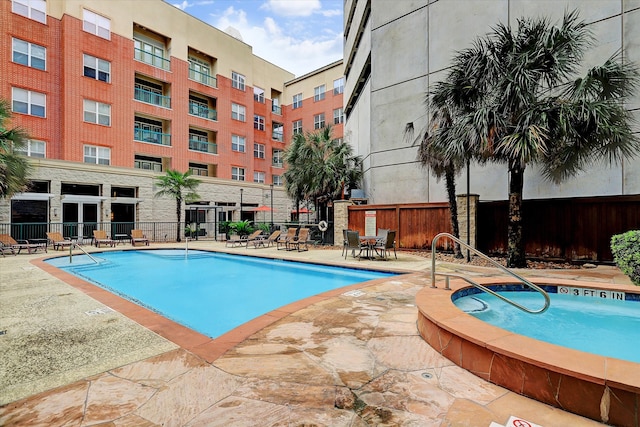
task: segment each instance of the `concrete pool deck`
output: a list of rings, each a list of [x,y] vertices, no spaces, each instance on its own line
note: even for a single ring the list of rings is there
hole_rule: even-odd
[[[429,283],[430,260],[402,252],[390,262],[344,259],[340,249],[291,252],[268,249],[225,248],[222,242],[188,242],[191,248],[351,266],[389,268],[414,273],[331,292],[287,306],[252,321],[214,341],[80,280],[45,267],[41,260],[56,253],[10,256],[0,259],[0,340],[3,360],[0,369],[0,425],[58,426],[113,425],[237,426],[274,425],[358,426],[376,425],[421,426],[489,426],[492,420],[503,425],[512,414],[543,426],[588,426],[600,424],[510,392],[472,375],[438,354],[417,334],[415,294]],[[565,270],[520,270],[522,274],[576,280],[576,286],[587,286],[589,282],[629,283],[628,278],[612,267],[603,266],[593,269]],[[478,276],[498,275],[494,269],[439,263],[438,268]],[[151,244],[151,249],[178,247],[170,244]]]

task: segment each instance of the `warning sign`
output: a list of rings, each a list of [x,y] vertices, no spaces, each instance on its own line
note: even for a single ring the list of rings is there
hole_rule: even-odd
[[[519,417],[511,416],[508,421],[505,427],[543,427],[539,425],[523,419]]]

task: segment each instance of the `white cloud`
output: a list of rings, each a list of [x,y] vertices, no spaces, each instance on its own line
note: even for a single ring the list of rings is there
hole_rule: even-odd
[[[290,27],[284,28],[280,25],[273,18],[267,17],[260,23],[251,25],[248,20],[246,12],[229,6],[213,25],[218,28],[224,29],[230,27],[237,29],[241,34],[244,41],[253,47],[253,53],[299,76],[337,60],[342,57],[343,33],[324,32],[314,38],[309,39],[299,38],[299,33]],[[313,25],[313,17],[306,25]]]
[[[309,16],[321,8],[320,0],[269,0],[261,6],[261,9],[273,12],[274,14],[282,16]]]

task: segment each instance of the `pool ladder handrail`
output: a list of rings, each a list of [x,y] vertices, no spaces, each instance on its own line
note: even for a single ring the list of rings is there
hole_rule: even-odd
[[[476,249],[457,238],[449,233],[444,232],[438,234],[433,238],[432,245],[432,261],[431,276],[432,288],[437,288],[435,277],[436,275],[445,276],[446,278],[445,290],[450,290],[449,281],[450,277],[460,278],[475,287],[498,298],[511,305],[521,310],[531,314],[538,314],[542,313],[548,309],[550,304],[550,298],[547,292],[533,283],[495,261]],[[501,270],[514,277],[527,286],[542,294],[545,300],[544,306],[540,309],[536,310],[532,310],[482,285],[463,275],[452,273],[436,273],[436,243],[442,237],[447,237],[456,242],[468,250],[479,256]]]
[[[74,246],[79,249],[98,265],[99,261],[87,252],[76,242],[72,242],[72,243],[73,244],[69,245],[70,249],[69,254],[69,262],[71,265],[72,261],[73,253],[73,248]]]

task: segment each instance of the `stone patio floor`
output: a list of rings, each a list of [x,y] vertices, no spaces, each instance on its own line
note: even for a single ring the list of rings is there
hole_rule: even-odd
[[[477,378],[435,352],[416,332],[417,311],[414,298],[417,291],[430,283],[430,260],[401,251],[395,261],[344,260],[340,249],[313,249],[300,253],[264,249],[226,248],[222,242],[189,242],[190,248],[318,262],[328,264],[393,269],[410,273],[314,297],[263,316],[214,341],[85,283],[43,270],[41,260],[56,253],[10,256],[0,259],[0,338],[2,362],[0,372],[0,426],[488,426],[494,421],[504,425],[512,414],[542,426],[593,426],[601,424],[516,394]],[[551,276],[584,282],[631,283],[616,267],[600,266],[594,269],[564,270],[518,270],[522,275]],[[471,275],[498,275],[494,269],[439,263],[438,269],[459,271]],[[151,249],[177,247],[169,244],[151,244]]]

